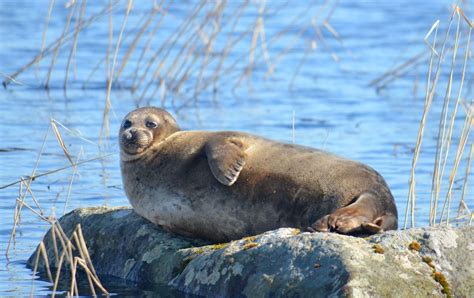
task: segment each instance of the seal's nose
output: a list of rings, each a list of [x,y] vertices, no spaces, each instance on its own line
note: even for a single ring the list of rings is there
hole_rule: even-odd
[[[131,129],[125,132],[124,133],[125,140],[130,143],[132,143],[136,141],[137,139],[137,131],[135,129]]]

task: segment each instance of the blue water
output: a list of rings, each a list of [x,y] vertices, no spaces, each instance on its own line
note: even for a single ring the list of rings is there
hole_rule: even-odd
[[[318,26],[331,10],[333,3],[278,2],[268,3],[265,21],[269,61],[278,61],[272,76],[267,77],[268,67],[261,46],[255,52],[255,65],[252,76],[235,86],[248,63],[252,33],[240,41],[231,52],[214,90],[209,88],[181,108],[194,92],[199,69],[195,70],[177,95],[165,94],[164,106],[174,114],[183,128],[198,130],[240,130],[279,140],[321,148],[369,164],[385,177],[396,199],[401,224],[405,213],[412,157],[424,102],[424,85],[428,64],[424,59],[385,88],[378,89],[368,84],[390,68],[429,48],[422,41],[433,23],[440,18],[442,29],[447,25],[451,7],[451,1],[361,1],[349,0],[336,5],[329,23],[337,32],[342,43],[325,28],[321,28],[324,41],[310,28],[312,16]],[[121,183],[116,133],[122,117],[137,105],[161,103],[160,91],[152,96],[155,86],[140,100],[143,87],[132,94],[129,89],[139,54],[134,54],[119,83],[115,84],[111,95],[110,136],[100,139],[106,93],[106,71],[102,64],[83,88],[92,69],[105,55],[108,45],[108,14],[80,35],[73,72],[66,93],[63,89],[64,75],[70,46],[65,46],[53,72],[48,91],[42,88],[52,55],[16,78],[20,84],[12,83],[6,90],[0,90],[0,186],[30,175],[52,118],[74,132],[69,133],[60,127],[66,146],[75,159],[84,160],[111,153],[107,158],[81,165],[74,178],[67,205],[64,209],[73,173],[70,169],[34,180],[31,188],[47,216],[59,216],[75,208],[102,205],[113,206],[128,205]],[[30,211],[24,209],[15,247],[10,249],[7,261],[5,253],[11,231],[18,185],[0,190],[0,296],[30,295],[33,273],[24,264],[49,227]],[[49,1],[24,1],[2,0],[0,6],[0,74],[11,74],[30,61],[39,52]],[[429,117],[422,152],[426,158],[420,159],[417,169],[417,225],[427,225],[433,156],[436,147],[437,117]],[[155,51],[189,14],[196,1],[165,2],[164,8],[169,13],[151,46]],[[69,165],[51,130],[36,173],[42,173]],[[62,1],[56,1],[45,42],[51,42],[61,34],[69,12]],[[137,32],[136,28],[150,8],[150,1],[135,1],[125,32]],[[236,28],[236,34],[250,28],[258,15],[258,6],[252,2]],[[113,15],[115,41],[120,30],[126,5],[123,0]],[[49,282],[34,280],[34,295],[47,295],[51,288]],[[109,283],[109,291],[116,293],[140,293],[136,288]],[[88,1],[86,16],[101,10],[108,1]],[[230,2],[223,19],[230,19],[241,4]],[[171,56],[178,55],[185,42],[181,40],[172,47]],[[440,112],[443,93],[433,102],[433,112]],[[225,40],[217,39],[213,55],[225,48]],[[132,35],[125,33],[124,45],[130,45]],[[120,51],[118,62],[125,54]],[[468,204],[474,200],[471,193]]]

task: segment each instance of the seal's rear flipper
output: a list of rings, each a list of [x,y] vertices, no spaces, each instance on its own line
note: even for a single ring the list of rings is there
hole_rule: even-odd
[[[205,151],[211,171],[215,178],[221,183],[225,185],[230,186],[235,183],[246,161],[246,155],[243,148],[243,144],[239,139],[232,137],[228,138],[223,137],[210,140],[205,147]]]
[[[374,234],[383,232],[385,230],[392,229],[397,220],[396,216],[388,213],[381,216],[379,214],[384,212],[377,207],[377,202],[380,200],[371,193],[363,193],[351,204],[345,207],[338,209],[332,213],[323,217],[317,221],[308,229],[321,232],[335,232],[343,234]]]

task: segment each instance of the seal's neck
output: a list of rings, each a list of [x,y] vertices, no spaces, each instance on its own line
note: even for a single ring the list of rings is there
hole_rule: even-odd
[[[176,120],[167,113],[162,116],[161,122],[158,127],[159,128],[154,130],[154,139],[156,142],[160,142],[165,139],[177,132],[181,130],[176,121]]]
[[[129,154],[121,150],[120,153],[120,159],[122,163],[134,162],[140,160],[145,154],[145,152],[133,154]]]
[[[179,127],[176,122],[172,122],[174,123],[167,123],[167,125],[161,129],[158,138],[157,143],[161,143],[163,142],[171,136],[176,133],[181,131]]]

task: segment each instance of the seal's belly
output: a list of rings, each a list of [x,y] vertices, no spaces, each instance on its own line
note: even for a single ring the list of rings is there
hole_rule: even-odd
[[[230,193],[214,192],[210,189],[201,190],[190,194],[178,189],[171,190],[166,187],[160,187],[142,198],[140,203],[133,206],[137,213],[143,216],[152,222],[161,226],[168,230],[176,233],[218,241],[225,241],[236,239],[274,229],[282,226],[278,219],[278,212],[266,203],[247,202],[240,197],[235,197]]]
[[[307,189],[302,185],[291,185],[285,184],[280,181],[260,181],[253,179],[251,184],[244,173],[241,180],[231,187],[221,185],[217,183],[201,183],[197,181],[192,181],[194,188],[185,187],[174,180],[173,184],[164,182],[161,186],[151,188],[143,185],[142,189],[148,189],[147,195],[143,196],[144,191],[139,192],[143,195],[139,203],[133,204],[134,209],[140,214],[152,222],[161,226],[170,231],[184,235],[218,241],[227,241],[244,237],[283,227],[290,227],[305,228],[321,216],[330,212],[334,204],[330,202],[326,204],[321,200],[317,205],[318,199],[315,191]],[[180,176],[182,183],[191,184],[184,176]],[[271,184],[271,188],[263,187]]]

